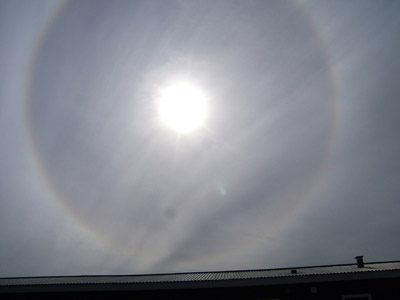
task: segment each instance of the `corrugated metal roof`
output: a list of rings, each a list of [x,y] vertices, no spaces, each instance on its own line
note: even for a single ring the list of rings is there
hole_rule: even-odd
[[[46,285],[73,285],[77,284],[81,285],[90,284],[135,284],[158,283],[185,282],[220,281],[256,279],[294,277],[300,277],[316,275],[346,274],[372,272],[395,271],[400,271],[400,262],[382,262],[380,263],[366,263],[364,268],[358,268],[356,264],[306,267],[275,269],[253,270],[224,271],[218,272],[199,272],[185,273],[163,274],[139,275],[87,276],[34,277],[18,278],[0,278],[0,286],[23,286]],[[297,273],[292,275],[292,269],[296,269]]]

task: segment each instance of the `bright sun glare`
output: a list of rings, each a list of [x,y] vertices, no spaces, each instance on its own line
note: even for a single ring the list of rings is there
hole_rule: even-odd
[[[169,86],[162,91],[158,107],[159,116],[166,126],[180,134],[190,133],[203,126],[207,116],[207,103],[205,94],[199,89],[191,84],[182,82]]]

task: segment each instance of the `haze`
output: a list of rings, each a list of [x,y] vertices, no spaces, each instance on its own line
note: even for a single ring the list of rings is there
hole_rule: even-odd
[[[364,255],[366,261],[398,260],[400,227],[400,142],[399,138],[400,2],[393,1],[62,1],[0,1],[0,276],[78,275],[83,274],[128,274],[250,269],[350,263],[355,255]],[[207,95],[207,117],[198,129],[187,135],[161,124],[157,104],[161,90],[177,82],[188,82]]]

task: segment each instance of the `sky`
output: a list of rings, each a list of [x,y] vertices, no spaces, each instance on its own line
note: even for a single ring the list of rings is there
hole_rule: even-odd
[[[396,1],[193,1],[189,0],[121,1],[14,1],[2,0],[0,7],[0,277],[60,275],[136,274],[253,269],[353,263],[355,255],[365,255],[365,262],[399,260],[400,246],[400,135],[399,101],[400,47],[400,3]],[[201,126],[191,132],[177,132],[160,119],[159,105],[164,91],[183,83],[189,84],[201,92],[207,104],[207,116]]]

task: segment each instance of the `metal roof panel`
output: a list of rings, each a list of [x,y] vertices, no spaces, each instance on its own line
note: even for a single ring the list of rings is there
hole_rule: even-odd
[[[364,268],[358,268],[356,264],[323,266],[289,268],[275,269],[253,270],[222,271],[218,272],[201,272],[183,273],[161,274],[123,275],[101,276],[63,276],[41,277],[13,278],[0,278],[0,286],[18,286],[41,285],[81,284],[125,284],[154,283],[183,282],[217,281],[236,280],[288,277],[296,277],[318,275],[361,273],[370,272],[376,272],[400,270],[400,262],[384,262],[382,263],[366,263]],[[297,270],[296,274],[291,273],[292,268]]]

